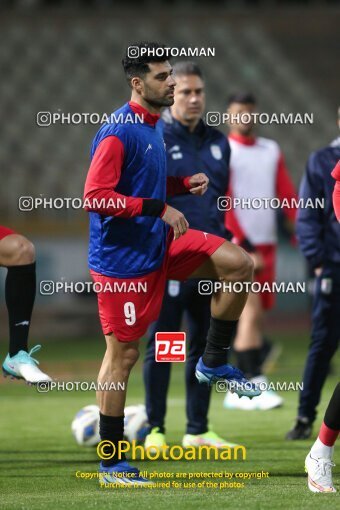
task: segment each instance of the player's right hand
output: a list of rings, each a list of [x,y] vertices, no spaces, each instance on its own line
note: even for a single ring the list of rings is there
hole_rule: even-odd
[[[167,224],[173,228],[174,232],[174,240],[178,239],[180,236],[185,234],[189,227],[189,224],[186,219],[183,213],[172,207],[167,205],[164,213],[161,219]]]

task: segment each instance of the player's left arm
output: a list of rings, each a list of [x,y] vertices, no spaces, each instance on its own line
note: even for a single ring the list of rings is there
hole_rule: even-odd
[[[208,177],[203,173],[198,173],[191,176],[185,177],[167,176],[167,196],[171,196],[190,192],[191,194],[198,195],[202,195],[206,192],[208,187],[209,181]]]
[[[297,214],[296,232],[300,248],[303,254],[307,260],[310,268],[314,271],[319,272],[324,263],[325,257],[325,245],[324,241],[325,227],[325,219],[323,209],[310,207],[299,207]],[[310,200],[315,201],[318,199],[325,199],[324,178],[322,167],[319,160],[319,153],[311,153],[307,163],[305,172],[300,185],[299,196],[303,201]]]
[[[294,231],[294,226],[296,221],[297,209],[296,204],[298,199],[296,190],[291,178],[285,162],[284,158],[281,153],[278,162],[277,172],[276,179],[276,195],[281,201],[285,200],[290,206],[283,206],[283,212],[287,218],[289,227],[292,232]]]
[[[333,203],[335,214],[337,218],[337,219],[340,223],[340,160],[339,160],[331,175],[336,181],[333,193]]]

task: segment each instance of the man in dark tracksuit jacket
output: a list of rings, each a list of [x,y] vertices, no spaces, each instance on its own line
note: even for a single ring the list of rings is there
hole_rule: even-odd
[[[225,195],[228,186],[230,149],[229,144],[225,136],[217,130],[204,124],[201,119],[204,109],[204,84],[201,72],[197,65],[189,62],[174,64],[174,71],[177,84],[175,90],[175,103],[171,110],[164,117],[164,138],[166,145],[168,176],[190,175],[194,172],[204,172],[210,179],[208,190],[198,201],[196,196],[175,196],[169,199],[167,203],[183,212],[192,229],[198,229],[230,239],[224,226],[224,212],[217,209],[217,197]],[[210,317],[210,296],[198,294],[198,280],[190,280],[183,283],[176,281],[169,281],[164,297],[162,310],[158,320],[153,326],[149,337],[144,365],[144,378],[146,393],[146,406],[151,432],[146,439],[145,446],[162,447],[165,443],[165,434],[164,422],[166,411],[166,401],[170,377],[171,363],[155,363],[155,333],[163,331],[181,331],[182,318],[185,311],[190,334],[188,339],[189,349],[186,365],[186,399],[187,429],[183,441],[183,445],[213,444],[218,446],[226,443],[213,432],[208,430],[208,422],[207,418],[210,396],[210,389],[199,384],[195,377],[195,366],[205,347]]]
[[[308,207],[299,209],[297,220],[297,235],[301,249],[316,277],[315,294],[313,298],[311,340],[303,377],[303,389],[300,393],[298,415],[295,426],[287,434],[286,439],[306,439],[310,437],[312,430],[312,424],[316,417],[316,408],[320,400],[321,391],[329,370],[331,360],[338,347],[340,336],[340,225],[335,216],[332,201],[334,182],[331,173],[340,157],[340,136],[328,146],[314,153],[310,156],[300,190],[300,198],[306,199],[324,199],[325,204],[324,208],[318,207],[314,208]]]

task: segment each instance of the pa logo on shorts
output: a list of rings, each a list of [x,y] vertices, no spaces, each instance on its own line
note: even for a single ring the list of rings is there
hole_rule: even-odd
[[[155,336],[155,362],[185,362],[186,358],[186,332],[157,332]]]

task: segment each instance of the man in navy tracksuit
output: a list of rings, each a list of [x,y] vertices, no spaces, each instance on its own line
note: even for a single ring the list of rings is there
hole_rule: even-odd
[[[182,62],[174,65],[176,83],[174,107],[164,117],[164,139],[166,144],[167,170],[169,176],[184,176],[203,171],[209,178],[209,187],[205,195],[199,200],[194,196],[185,195],[172,197],[167,203],[182,211],[187,219],[191,228],[198,229],[230,239],[224,225],[224,212],[217,209],[217,198],[226,193],[229,177],[229,168],[230,148],[226,137],[217,130],[204,124],[201,118],[205,107],[204,94],[204,83],[201,72],[196,63]],[[151,431],[146,439],[145,446],[156,446],[161,447],[166,444],[164,422],[166,411],[166,400],[170,377],[171,363],[155,363],[155,333],[163,331],[181,331],[182,318],[185,311],[189,330],[189,350],[186,365],[186,401],[187,427],[183,442],[183,446],[205,444],[218,446],[228,444],[209,429],[207,417],[210,397],[210,388],[200,385],[195,377],[195,366],[205,347],[210,317],[210,296],[198,294],[198,280],[189,280],[183,283],[169,280],[164,297],[162,309],[158,320],[151,329],[144,364],[144,378],[146,393],[146,405]]]
[[[331,173],[340,157],[340,136],[328,146],[311,154],[307,164],[306,172],[301,184],[300,197],[306,200],[324,199],[325,204],[324,208],[302,208],[298,210],[297,227],[297,234],[301,249],[316,277],[315,295],[313,299],[311,340],[303,377],[303,389],[300,393],[298,415],[295,426],[287,434],[286,439],[306,439],[311,436],[312,426],[316,416],[316,408],[320,400],[321,391],[329,370],[331,360],[338,347],[340,336],[340,225],[335,216],[332,201],[334,182]]]

